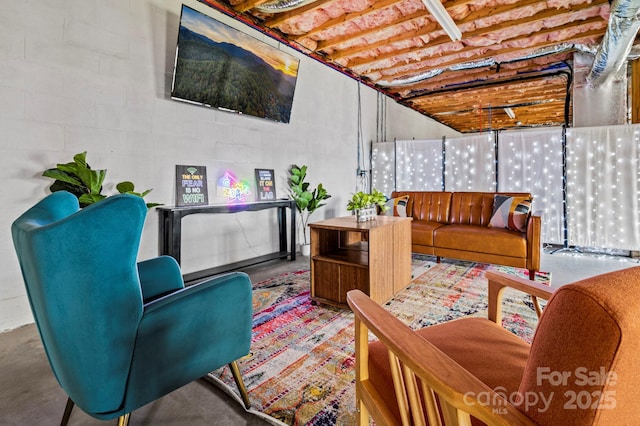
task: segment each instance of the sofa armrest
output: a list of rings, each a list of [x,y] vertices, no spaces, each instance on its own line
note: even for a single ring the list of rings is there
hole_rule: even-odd
[[[502,316],[502,296],[506,288],[512,288],[527,293],[532,297],[538,318],[540,317],[542,312],[537,300],[539,298],[546,300],[550,298],[554,291],[550,286],[516,276],[498,272],[487,271],[485,275],[488,281],[488,319],[501,326]]]
[[[535,271],[539,271],[540,265],[541,237],[542,219],[543,211],[534,211],[531,215],[528,222],[526,235],[527,241],[527,268],[530,272]],[[533,281],[534,275],[530,273],[530,277]]]

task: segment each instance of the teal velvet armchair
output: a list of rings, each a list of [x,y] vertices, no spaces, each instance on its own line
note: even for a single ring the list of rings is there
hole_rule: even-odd
[[[61,423],[65,426],[75,404],[93,417],[104,420],[119,417],[119,424],[126,425],[132,411],[229,363],[245,405],[249,409],[249,400],[235,360],[249,353],[252,324],[252,303],[251,284],[247,275],[239,272],[221,275],[185,288],[179,266],[173,258],[162,256],[137,263],[138,250],[147,209],[142,198],[126,194],[113,196],[80,210],[75,196],[66,192],[55,192],[28,210],[12,224],[12,234],[33,315],[54,375],[69,398]]]

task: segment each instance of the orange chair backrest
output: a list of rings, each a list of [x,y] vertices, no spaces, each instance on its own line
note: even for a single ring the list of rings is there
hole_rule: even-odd
[[[530,354],[519,392],[524,397],[518,407],[539,424],[546,425],[559,424],[620,425],[637,423],[637,405],[640,400],[640,386],[637,380],[640,376],[640,266],[594,277],[561,287],[550,300],[544,311],[533,340]]]

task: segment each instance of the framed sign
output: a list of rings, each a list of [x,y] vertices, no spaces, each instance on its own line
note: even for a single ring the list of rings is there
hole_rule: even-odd
[[[206,171],[206,166],[176,165],[176,206],[196,206],[208,204],[208,193]]]
[[[271,201],[276,199],[276,193],[274,175],[274,169],[255,169],[255,175],[257,190],[257,201]]]
[[[218,180],[218,196],[224,197],[228,203],[245,203],[250,193],[250,188],[249,183],[236,177],[232,171],[226,171]]]

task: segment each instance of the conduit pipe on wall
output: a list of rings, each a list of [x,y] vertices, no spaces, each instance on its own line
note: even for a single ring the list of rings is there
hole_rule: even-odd
[[[587,82],[593,86],[597,86],[606,82],[612,75],[616,74],[627,59],[632,47],[637,33],[640,28],[640,21],[637,16],[640,10],[640,0],[616,0],[611,5],[609,21],[607,29],[600,47],[597,52],[592,67],[587,76]]]

